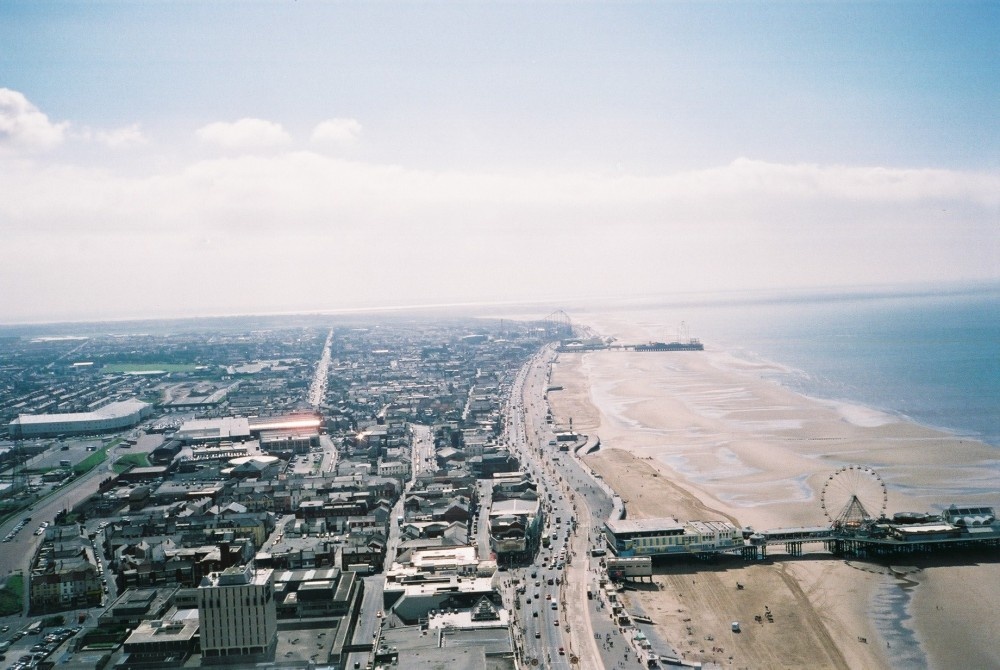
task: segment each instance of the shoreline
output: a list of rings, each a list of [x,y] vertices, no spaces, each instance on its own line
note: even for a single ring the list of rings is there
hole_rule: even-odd
[[[720,351],[665,353],[596,352],[559,355],[551,381],[565,388],[548,396],[558,422],[572,417],[575,429],[600,435],[603,449],[584,459],[628,500],[629,516],[675,516],[682,519],[730,518],[762,529],[824,523],[815,496],[832,469],[858,460],[879,470],[889,487],[889,512],[926,511],[955,502],[995,505],[996,448],[858,405],[803,396],[765,374],[781,367],[738,359]],[[699,604],[680,590],[680,573],[699,581],[698,568],[656,574],[657,591],[637,595],[647,612],[687,610],[692,616],[665,616],[656,633],[680,649],[691,649],[689,659],[755,667],[774,664],[789,667],[891,667],[889,647],[874,619],[875,595],[898,586],[899,580],[878,564],[850,565],[832,558],[807,555],[766,565],[727,564],[722,577],[705,574],[706,602]],[[997,563],[986,563],[960,570],[931,567],[918,573],[906,594],[910,635],[921,644],[928,668],[949,665],[960,659],[971,667],[1000,663],[975,625],[991,617],[991,604],[1000,594]],[[733,640],[733,660],[702,650],[685,617],[718,629],[731,614],[719,609],[747,607],[753,597],[734,602],[726,584],[736,573],[746,573],[748,582],[770,584],[768,597],[795,617],[779,633],[771,626]],[[954,592],[940,585],[954,585],[957,572],[965,583],[987,584],[980,604],[962,603],[960,620],[933,615],[945,599],[954,614]],[[802,639],[826,649],[825,660],[807,658]]]

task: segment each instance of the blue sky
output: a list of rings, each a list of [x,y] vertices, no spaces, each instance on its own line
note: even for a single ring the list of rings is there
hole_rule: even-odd
[[[317,309],[411,303],[633,296],[645,285],[721,289],[998,279],[1000,136],[1000,5],[993,3],[464,3],[316,3],[298,2],[3,3],[0,11],[0,168],[15,177],[0,185],[0,232],[19,259],[0,270],[0,284],[22,289],[2,292],[3,321]],[[114,273],[95,271],[92,257],[104,250],[117,260]],[[121,276],[140,275],[159,298],[152,302]],[[264,264],[287,279],[267,282],[253,271]],[[175,268],[169,275],[147,276],[152,261]],[[224,280],[234,271],[243,278],[237,289]],[[295,280],[313,287],[304,297]]]

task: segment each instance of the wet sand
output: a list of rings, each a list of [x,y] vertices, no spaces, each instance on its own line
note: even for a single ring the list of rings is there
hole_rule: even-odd
[[[769,366],[751,364],[710,349],[706,352],[562,354],[553,369],[552,383],[565,389],[547,394],[557,422],[600,436],[603,448],[586,459],[624,498],[631,518],[670,516],[682,519],[728,519],[738,526],[751,525],[759,529],[827,524],[818,493],[839,466],[856,462],[876,469],[889,488],[888,512],[936,510],[949,503],[998,505],[996,451],[993,447],[906,422],[866,408],[805,398],[773,382]],[[736,559],[708,567],[700,563],[657,567],[653,587],[629,593],[656,622],[656,632],[692,660],[717,663],[724,667],[972,667],[1000,667],[1000,654],[994,644],[993,603],[1000,601],[1000,564],[993,559],[941,567],[928,560],[907,560],[905,580],[885,565],[809,555],[751,564]],[[889,607],[894,599],[906,605],[912,618],[899,628],[900,613]],[[739,619],[744,632],[732,634],[729,622]]]

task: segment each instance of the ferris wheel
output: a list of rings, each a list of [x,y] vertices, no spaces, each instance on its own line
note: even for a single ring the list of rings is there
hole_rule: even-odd
[[[887,491],[885,483],[877,472],[868,466],[856,465],[848,465],[840,468],[828,477],[822,488],[821,497],[821,506],[827,519],[832,524],[839,527],[856,527],[873,520],[883,517],[887,508]]]

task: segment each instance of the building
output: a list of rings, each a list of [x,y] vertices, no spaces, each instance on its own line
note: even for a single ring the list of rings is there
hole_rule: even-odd
[[[122,626],[134,629],[144,620],[161,619],[168,610],[175,594],[178,589],[175,585],[161,589],[151,588],[134,589],[129,588],[122,594],[99,616],[98,621],[101,626]]]
[[[101,433],[127,429],[137,425],[152,412],[152,406],[147,403],[133,399],[128,401],[112,402],[94,411],[56,414],[22,415],[8,424],[8,433],[12,439]]]
[[[617,557],[689,554],[738,548],[744,545],[742,532],[729,522],[721,521],[691,521],[683,523],[671,518],[633,520],[609,520],[603,525],[606,544]]]
[[[173,437],[185,444],[200,444],[226,442],[243,442],[251,439],[249,421],[244,417],[223,417],[207,419],[194,419],[184,422]]]
[[[197,649],[199,625],[198,613],[194,610],[177,610],[167,619],[142,620],[124,642],[124,654],[121,660],[115,667],[120,670],[182,667]]]
[[[259,439],[261,452],[277,454],[303,454],[320,445],[319,439],[322,420],[318,414],[289,414],[269,417],[254,417],[249,419],[248,425],[252,435]]]
[[[242,663],[272,660],[277,641],[277,621],[272,569],[256,570],[249,564],[241,567],[235,566],[218,573],[212,573],[204,578],[197,591],[197,599],[200,624],[200,645],[204,662]]]
[[[279,602],[278,613],[281,618],[340,617],[348,615],[352,608],[362,582],[354,572],[343,572],[335,567],[325,569],[283,570],[276,571],[274,580],[276,596]]]
[[[383,461],[378,463],[378,469],[377,474],[381,477],[387,477],[401,479],[406,479],[409,475],[409,464],[402,461]]]
[[[93,550],[79,525],[51,526],[45,529],[45,538],[35,551],[30,577],[30,610],[34,613],[52,612],[76,608],[94,607],[100,604],[102,599],[102,584],[93,556]]]
[[[495,589],[492,577],[485,577],[450,575],[426,575],[419,572],[408,575],[396,574],[397,580],[385,582],[383,593],[383,602],[386,610],[390,610],[404,623],[410,625],[416,624],[421,619],[426,619],[432,611],[447,609],[469,609],[485,597],[502,607],[502,601]]]
[[[528,560],[537,550],[540,543],[543,520],[540,503],[534,496],[534,491],[530,491],[522,498],[494,499],[489,512],[490,547],[497,557],[498,562]]]

